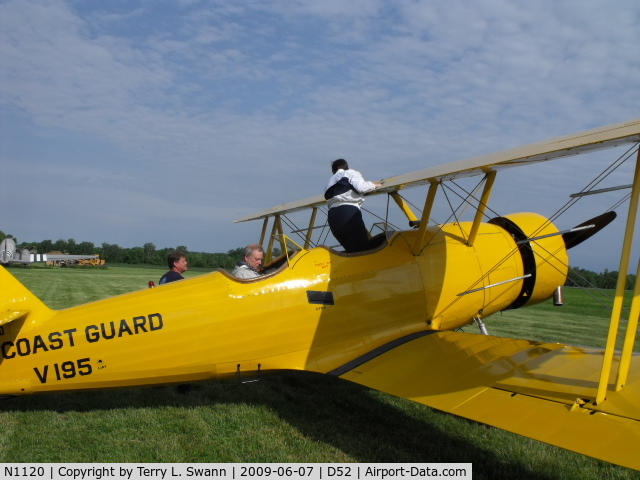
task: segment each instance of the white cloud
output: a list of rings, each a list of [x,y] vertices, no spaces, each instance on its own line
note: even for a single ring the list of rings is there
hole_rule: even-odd
[[[110,198],[123,202],[102,220],[128,226],[126,238],[161,245],[178,211],[188,212],[180,222],[180,234],[192,249],[225,250],[247,242],[247,230],[229,223],[238,216],[321,191],[331,159],[346,156],[371,179],[388,176],[635,117],[640,100],[639,5],[632,0],[616,2],[615,9],[605,0],[555,2],[459,1],[438,2],[302,1],[242,3],[232,2],[171,2],[81,3],[58,1],[0,1],[0,120],[11,134],[0,139],[1,165],[31,171],[30,180],[0,174],[0,196],[30,208],[28,227],[23,216],[2,209],[2,229],[20,237],[27,228],[35,238],[52,236],[51,223],[38,213],[37,200],[48,201],[35,186],[56,177],[55,188],[45,190],[66,205],[96,205]],[[70,222],[61,224],[79,241],[93,236],[97,227]],[[201,224],[215,221],[224,233],[200,242]],[[93,191],[78,184],[78,175],[103,182]],[[550,183],[558,179],[540,178],[530,194]],[[566,177],[579,175],[555,162]]]

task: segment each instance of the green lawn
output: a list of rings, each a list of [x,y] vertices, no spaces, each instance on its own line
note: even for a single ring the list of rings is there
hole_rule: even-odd
[[[378,463],[400,462],[449,463],[473,463],[473,478],[536,479],[638,479],[638,473],[454,416],[332,377],[302,372],[293,372],[266,376],[257,382],[200,382],[186,395],[179,394],[173,386],[21,397],[0,402],[0,462],[95,462],[112,463],[137,462],[355,462]],[[491,334],[604,346],[609,313],[582,296],[580,290],[565,292],[566,306],[558,308],[545,305],[506,313],[489,318],[486,323]],[[61,308],[146,287],[150,279],[157,282],[165,269],[112,267],[102,269],[11,268],[11,272],[52,308]],[[188,271],[189,277],[203,273]]]
[[[487,321],[489,333],[494,335],[517,338],[522,338],[552,342],[560,342],[578,346],[605,347],[609,329],[614,291],[599,292],[592,290],[587,292],[576,288],[564,288],[564,305],[560,307],[554,307],[551,301],[532,307],[502,312],[491,317]],[[626,310],[621,315],[623,319],[628,318],[632,295],[632,291],[626,291],[623,306]],[[618,336],[617,347],[621,349],[624,339],[624,330],[626,326],[626,321],[621,321]],[[640,351],[636,343],[635,351]]]

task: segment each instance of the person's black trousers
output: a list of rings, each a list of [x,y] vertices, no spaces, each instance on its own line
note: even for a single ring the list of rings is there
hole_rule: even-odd
[[[362,214],[360,208],[352,205],[344,205],[335,207],[329,209],[328,218],[328,222],[332,233],[345,250],[347,252],[356,252],[369,249],[369,235],[363,220]]]

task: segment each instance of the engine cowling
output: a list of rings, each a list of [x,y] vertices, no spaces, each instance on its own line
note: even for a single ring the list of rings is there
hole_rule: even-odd
[[[523,271],[532,275],[523,280],[522,288],[518,298],[505,309],[515,309],[527,305],[533,305],[549,299],[558,286],[564,285],[568,271],[568,255],[564,239],[561,235],[557,235],[558,230],[551,222],[540,215],[533,213],[517,213],[492,219],[488,223],[499,226],[512,236],[518,247],[523,266]],[[529,238],[539,238],[530,242]]]
[[[473,246],[467,244],[468,233],[472,226],[471,221],[428,228],[429,234],[419,262],[426,298],[426,321],[431,328],[445,330],[454,329],[472,322],[475,316],[484,317],[500,311],[539,303],[550,298],[558,286],[564,285],[568,271],[568,258],[565,243],[557,228],[547,218],[535,213],[517,213],[493,219],[481,225]]]

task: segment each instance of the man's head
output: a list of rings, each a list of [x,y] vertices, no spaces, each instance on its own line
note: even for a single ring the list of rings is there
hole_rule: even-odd
[[[246,247],[244,251],[244,260],[252,269],[257,270],[259,269],[262,263],[264,257],[264,253],[263,249],[260,245],[256,244],[251,244]]]
[[[183,252],[176,250],[169,252],[167,261],[169,269],[177,272],[181,274],[188,270],[188,265],[186,256]]]
[[[338,170],[342,169],[344,170],[348,170],[349,168],[347,161],[343,159],[338,159],[334,161],[333,161],[331,166],[332,170],[332,173],[335,174]]]

